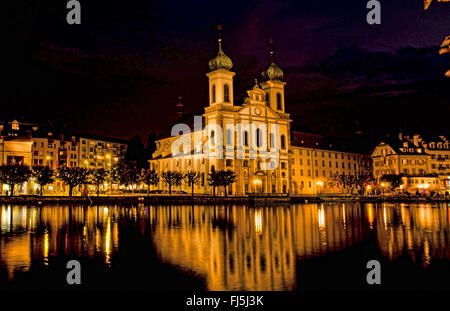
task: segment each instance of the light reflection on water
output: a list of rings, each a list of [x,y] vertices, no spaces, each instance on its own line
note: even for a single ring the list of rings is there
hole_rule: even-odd
[[[411,261],[420,263],[426,268],[432,264],[434,259],[450,259],[449,207],[445,204],[390,204],[328,203],[270,207],[222,206],[131,206],[127,207],[109,206],[94,207],[72,206],[55,206],[33,207],[7,205],[0,207],[0,264],[6,269],[9,279],[13,280],[15,271],[28,271],[33,260],[41,261],[45,265],[49,265],[49,258],[66,254],[76,254],[90,258],[100,257],[107,265],[111,265],[120,245],[119,233],[125,229],[125,224],[132,221],[142,234],[151,234],[154,246],[160,260],[184,271],[189,271],[203,278],[208,290],[294,290],[297,286],[297,263],[332,252],[346,249],[367,239],[375,234],[379,249],[385,258],[392,262],[406,252]],[[146,226],[150,226],[152,230],[146,232]]]

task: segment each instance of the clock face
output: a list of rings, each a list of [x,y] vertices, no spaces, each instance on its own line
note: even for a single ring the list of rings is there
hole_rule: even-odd
[[[259,116],[261,113],[261,109],[259,108],[255,108],[254,112],[256,116],[257,114]]]

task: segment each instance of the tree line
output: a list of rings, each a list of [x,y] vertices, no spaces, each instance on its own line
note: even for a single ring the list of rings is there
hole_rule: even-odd
[[[129,162],[121,160],[109,170],[102,168],[91,169],[79,167],[61,167],[55,171],[47,166],[34,166],[30,168],[29,166],[17,164],[9,164],[0,166],[0,182],[9,185],[10,189],[10,196],[14,196],[14,190],[16,185],[21,185],[32,177],[35,183],[39,185],[39,190],[41,197],[43,194],[43,188],[47,185],[52,184],[57,180],[62,181],[69,189],[69,196],[72,196],[74,188],[81,185],[95,185],[98,197],[100,193],[100,185],[106,182],[110,184],[116,184],[126,186],[131,186],[142,183],[147,185],[147,193],[150,194],[150,186],[157,186],[161,180],[168,186],[169,194],[172,194],[172,187],[179,186],[184,182],[191,188],[192,195],[194,195],[194,186],[202,181],[202,177],[200,173],[192,171],[183,173],[176,171],[165,171],[160,174],[149,168],[139,168],[139,165],[134,161]],[[236,181],[236,174],[232,171],[217,171],[213,170],[208,176],[208,184],[213,187],[213,194],[215,195],[216,187],[223,187],[225,196],[227,193],[227,187]]]

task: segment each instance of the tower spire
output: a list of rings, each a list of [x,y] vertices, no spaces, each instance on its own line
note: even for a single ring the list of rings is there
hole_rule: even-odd
[[[274,55],[273,40],[271,39],[268,40],[270,49],[269,53],[270,57],[270,63],[273,63],[274,61]]]
[[[177,116],[180,120],[184,115],[184,107],[182,95],[181,94],[177,96],[176,109]]]
[[[230,70],[231,69],[233,65],[231,59],[223,52],[222,47],[222,26],[218,24],[217,28],[218,34],[218,52],[217,56],[210,60],[209,63],[209,67],[212,71],[220,69]]]
[[[266,79],[271,80],[283,80],[284,74],[281,68],[275,63],[274,58],[273,40],[271,39],[269,40],[270,50],[269,52],[270,60],[268,67],[262,72],[262,76]]]
[[[218,38],[219,48],[221,47],[222,37],[222,25],[218,24],[217,27],[217,34]]]

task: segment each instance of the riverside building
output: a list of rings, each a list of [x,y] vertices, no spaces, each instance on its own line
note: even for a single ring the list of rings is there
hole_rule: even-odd
[[[324,137],[317,135],[313,137],[309,133],[293,132],[291,128],[291,118],[286,109],[284,72],[274,60],[274,54],[271,50],[269,64],[262,74],[262,82],[255,81],[254,87],[247,91],[247,96],[241,104],[234,101],[233,84],[235,72],[231,71],[233,64],[231,59],[223,52],[221,39],[219,39],[217,56],[208,61],[210,71],[206,74],[209,86],[209,104],[205,109],[203,115],[195,117],[193,132],[188,125],[181,122],[173,127],[171,136],[156,141],[156,149],[150,161],[151,168],[160,173],[171,170],[182,172],[193,171],[200,174],[200,182],[193,187],[195,192],[201,194],[213,194],[213,189],[208,184],[208,175],[214,170],[233,170],[236,174],[236,182],[230,185],[227,192],[234,195],[246,195],[251,193],[272,194],[312,195],[320,193],[334,193],[339,191],[334,180],[337,174],[354,175],[371,170],[371,158],[332,143],[326,144]],[[156,189],[167,189],[167,185],[161,180]],[[180,189],[189,192],[191,188],[183,183]]]
[[[402,175],[403,183],[400,189],[410,192],[421,192],[430,191],[441,192],[450,191],[450,144],[447,138],[444,136],[425,138],[420,135],[407,135],[400,133],[397,138],[384,140],[375,148],[372,154],[374,177],[379,180],[383,175],[390,174]]]

